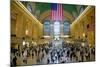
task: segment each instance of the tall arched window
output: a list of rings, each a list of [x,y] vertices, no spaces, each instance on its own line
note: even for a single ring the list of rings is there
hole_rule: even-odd
[[[68,35],[69,33],[69,31],[70,25],[68,21],[64,21],[63,25],[63,29],[64,35]]]
[[[54,34],[55,36],[59,36],[60,34],[60,22],[56,21],[55,23],[54,21]]]
[[[50,35],[50,21],[49,20],[45,20],[44,23],[44,35]]]
[[[27,4],[27,9],[30,10],[28,11],[32,13],[32,8],[31,4]]]

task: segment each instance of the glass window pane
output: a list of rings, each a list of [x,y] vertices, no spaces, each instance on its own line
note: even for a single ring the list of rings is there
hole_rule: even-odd
[[[50,22],[46,20],[44,23],[44,35],[50,35]]]
[[[69,22],[66,21],[62,24],[64,24],[63,29],[64,35],[68,35],[69,33],[69,29],[70,25]]]

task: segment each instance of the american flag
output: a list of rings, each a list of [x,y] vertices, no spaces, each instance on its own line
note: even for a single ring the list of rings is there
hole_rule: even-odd
[[[51,6],[51,20],[54,21],[62,21],[63,17],[63,13],[62,4],[60,4],[52,3]]]

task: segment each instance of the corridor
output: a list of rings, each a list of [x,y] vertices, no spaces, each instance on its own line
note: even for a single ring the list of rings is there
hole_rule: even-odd
[[[11,0],[11,41],[11,45],[10,50],[11,48],[10,57],[10,62],[11,66],[24,66],[37,65],[54,64],[69,63],[86,62],[90,62],[95,61],[95,7],[91,5],[81,5],[69,4],[51,3],[47,3],[33,2],[25,1]]]

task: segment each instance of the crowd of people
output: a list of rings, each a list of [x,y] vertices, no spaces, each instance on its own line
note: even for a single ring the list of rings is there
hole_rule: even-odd
[[[49,56],[48,61],[49,65],[51,62],[51,64],[56,63],[64,63],[77,62],[83,62],[94,61],[95,59],[95,47],[90,48],[89,46],[82,46],[81,43],[78,43],[76,46],[74,42],[74,44],[68,43],[63,43],[62,46],[62,48],[58,48],[54,47],[55,48],[51,49],[49,54],[51,55]]]
[[[88,46],[82,46],[81,43],[77,44],[73,43],[75,44],[67,43],[63,42],[62,45],[62,46],[61,48],[55,47],[52,46],[52,43],[47,44],[49,43],[42,44],[36,45],[38,46],[33,46],[29,47],[25,46],[22,48],[22,51],[12,49],[11,52],[12,50],[11,57],[11,64],[12,66],[16,66],[17,64],[18,57],[21,57],[22,59],[23,65],[26,64],[28,64],[28,62],[27,62],[29,57],[31,57],[33,60],[34,58],[36,63],[33,64],[51,64],[64,63],[79,62],[83,62],[94,61],[95,59],[95,47],[91,47],[91,48]]]

